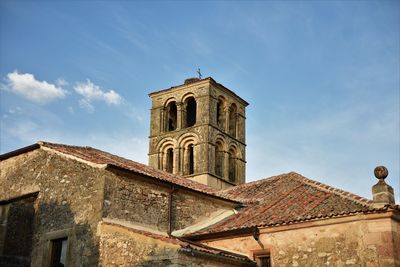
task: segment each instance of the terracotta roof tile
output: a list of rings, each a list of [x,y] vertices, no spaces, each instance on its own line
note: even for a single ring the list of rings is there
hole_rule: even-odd
[[[292,172],[230,188],[220,192],[219,195],[232,198],[247,204],[247,207],[241,209],[238,213],[227,218],[215,224],[190,235],[191,237],[255,227],[280,225],[285,224],[321,218],[348,215],[356,213],[367,213],[383,211],[391,207],[386,207],[379,209],[375,208],[372,201],[350,193],[329,186],[304,177],[296,173]],[[399,206],[393,206],[392,208],[399,210]]]
[[[71,146],[70,145],[58,144],[40,141],[39,145],[68,155],[73,156],[92,163],[101,164],[105,164],[118,167],[130,171],[142,174],[153,178],[180,186],[226,200],[237,202],[230,198],[217,194],[218,190],[211,187],[188,179],[183,177],[159,170],[143,164],[117,156],[91,147]]]

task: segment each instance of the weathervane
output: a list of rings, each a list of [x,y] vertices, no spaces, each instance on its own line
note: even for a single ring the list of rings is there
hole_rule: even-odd
[[[201,73],[200,68],[198,68],[197,72],[198,74],[200,80],[202,78],[202,74]]]

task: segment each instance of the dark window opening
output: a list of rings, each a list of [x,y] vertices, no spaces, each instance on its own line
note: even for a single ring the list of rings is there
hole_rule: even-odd
[[[233,153],[229,153],[229,181],[234,183],[236,180],[236,168],[235,159]]]
[[[67,250],[67,243],[68,239],[66,238],[59,238],[61,239],[52,240],[51,243],[51,250],[50,263],[50,267],[64,267],[66,262]]]
[[[256,259],[257,267],[271,267],[271,260],[269,255],[264,255],[262,256],[256,256]]]
[[[215,174],[218,176],[223,177],[223,158],[224,155],[222,150],[220,146],[219,147],[217,143],[217,145],[215,151],[215,158],[216,156],[215,165]]]
[[[196,122],[196,118],[197,104],[194,98],[192,97],[190,97],[187,102],[186,107],[186,126],[189,127],[193,126]]]
[[[171,102],[167,107],[167,131],[172,131],[176,130],[177,124],[177,107],[175,102]]]
[[[166,171],[172,173],[173,171],[173,149],[171,148],[167,150],[166,168]]]
[[[217,125],[222,128],[223,128],[225,123],[224,108],[223,100],[219,99],[217,105]]]
[[[31,196],[22,196],[19,198],[4,204],[0,204],[0,255],[14,256],[24,258],[29,258],[32,250],[33,232],[35,209],[34,207],[36,196],[29,195]]]
[[[189,155],[188,156],[189,165],[188,168],[188,173],[189,175],[194,174],[194,147],[193,145],[189,145],[188,150]]]
[[[235,137],[236,137],[236,107],[234,106],[232,106],[229,112],[229,134]]]

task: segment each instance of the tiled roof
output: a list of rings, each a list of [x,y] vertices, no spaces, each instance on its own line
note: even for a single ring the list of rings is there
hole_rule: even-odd
[[[222,196],[232,198],[244,203],[248,206],[241,209],[238,213],[227,218],[211,226],[191,234],[192,237],[256,227],[274,226],[299,222],[315,219],[349,215],[357,213],[364,213],[379,212],[387,210],[389,206],[378,209],[374,207],[372,201],[361,197],[306,178],[296,173],[292,172],[230,188],[219,193]],[[398,205],[391,208],[399,209]]]
[[[190,180],[186,178],[153,168],[149,166],[130,160],[106,152],[90,147],[73,146],[40,141],[38,144],[43,147],[49,148],[56,151],[96,164],[105,164],[118,167],[126,170],[145,175],[151,178],[174,184],[186,188],[210,195],[233,202],[237,202],[227,197],[217,195],[218,190],[206,185]]]

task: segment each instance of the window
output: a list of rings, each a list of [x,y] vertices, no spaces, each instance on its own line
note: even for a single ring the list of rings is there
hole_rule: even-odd
[[[166,113],[167,111],[166,124],[166,130],[168,131],[172,131],[176,130],[177,126],[177,109],[176,102],[172,102],[167,105]]]
[[[190,146],[189,144],[188,151],[188,173],[189,175],[194,174],[194,147],[192,143]]]
[[[217,119],[216,117],[218,127],[222,128],[223,129],[225,125],[225,118],[224,105],[224,101],[223,99],[219,99],[217,103]]]
[[[38,193],[33,193],[10,200],[0,202],[0,255],[14,256],[27,258],[30,256],[32,248],[33,230],[35,211],[34,206],[37,194]]]
[[[270,250],[268,249],[264,250],[253,251],[253,259],[256,261],[257,267],[271,267],[271,261]]]
[[[215,173],[217,176],[224,177],[224,154],[222,144],[219,142],[217,142],[215,148]]]
[[[236,182],[236,163],[235,154],[233,150],[230,150],[229,153],[229,181],[233,183]]]
[[[186,102],[186,127],[190,127],[196,124],[196,120],[197,104],[195,99],[193,97],[189,97]]]
[[[229,110],[229,134],[233,136],[234,137],[236,137],[236,115],[237,111],[236,106],[235,104],[232,104]]]
[[[51,240],[50,263],[50,267],[64,267],[66,264],[67,250],[68,240],[65,236],[65,238],[55,239],[56,240]]]
[[[271,267],[271,263],[270,256],[268,255],[255,255],[256,259],[257,267]]]
[[[166,161],[166,171],[172,173],[173,171],[173,150],[174,149],[170,148],[167,150]]]
[[[7,224],[8,214],[9,209],[10,205],[8,204],[2,204],[4,205],[0,205],[0,255],[3,255],[3,250],[5,241]]]

